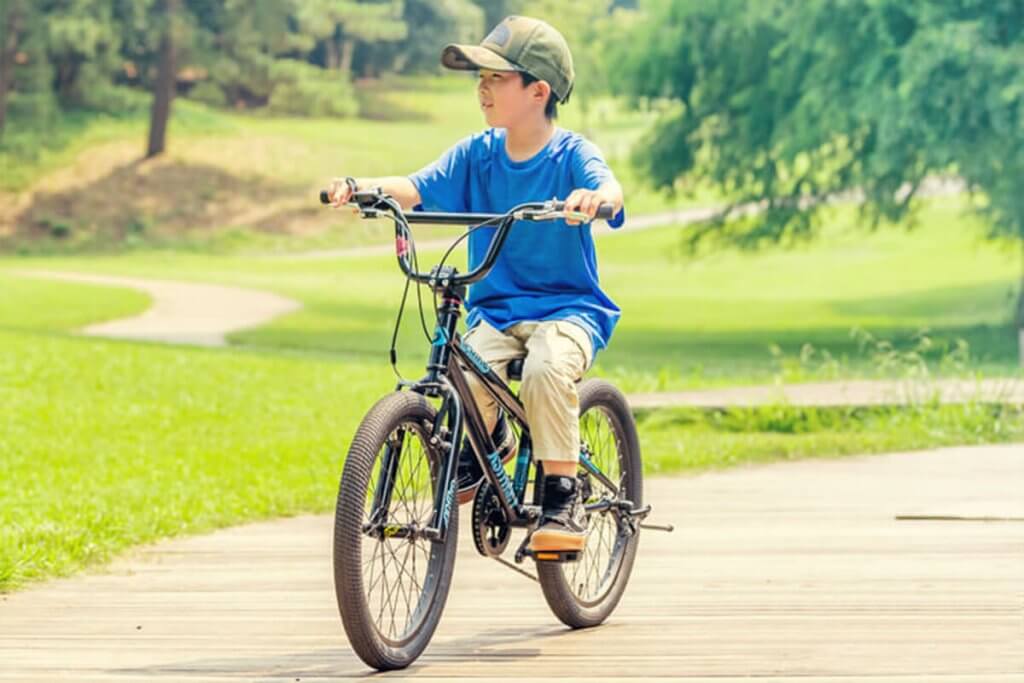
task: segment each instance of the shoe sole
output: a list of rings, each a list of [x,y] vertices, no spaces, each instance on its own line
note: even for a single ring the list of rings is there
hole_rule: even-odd
[[[586,535],[576,534],[565,532],[538,530],[531,535],[530,550],[534,552],[578,552],[584,549],[586,541]]]

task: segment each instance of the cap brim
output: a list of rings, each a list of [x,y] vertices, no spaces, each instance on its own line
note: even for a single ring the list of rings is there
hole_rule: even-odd
[[[455,70],[470,70],[487,69],[495,71],[523,71],[520,67],[490,49],[477,45],[448,44],[443,50],[441,60],[443,66]]]

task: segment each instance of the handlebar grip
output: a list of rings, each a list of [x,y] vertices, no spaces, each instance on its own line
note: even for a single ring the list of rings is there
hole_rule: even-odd
[[[329,192],[326,190],[321,190],[319,194],[319,199],[322,204],[331,204]]]
[[[600,204],[595,215],[595,219],[606,220],[610,220],[615,217],[614,205],[606,202]],[[563,201],[557,200],[553,202],[552,207],[554,211],[565,211],[565,202]]]

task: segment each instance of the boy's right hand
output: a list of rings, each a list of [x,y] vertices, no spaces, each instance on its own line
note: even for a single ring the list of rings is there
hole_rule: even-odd
[[[330,201],[330,205],[335,208],[339,208],[346,204],[350,199],[355,189],[355,182],[348,178],[333,178],[327,190]]]

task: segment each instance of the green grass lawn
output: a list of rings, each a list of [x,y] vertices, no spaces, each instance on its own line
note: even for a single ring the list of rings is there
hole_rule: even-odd
[[[394,387],[384,352],[401,284],[388,258],[320,261],[165,253],[96,258],[0,260],[0,288],[15,295],[0,298],[0,486],[0,591],[102,562],[128,546],[171,535],[193,533],[260,518],[332,509],[342,458],[358,420],[377,397]],[[999,407],[970,405],[956,408],[922,406],[900,411],[804,411],[777,407],[721,414],[663,410],[639,416],[646,471],[654,474],[801,457],[819,457],[960,443],[1024,440],[1024,420],[1019,412]],[[778,281],[783,268],[759,267],[744,256],[723,256],[717,275],[709,262],[701,275],[685,273],[663,253],[675,238],[671,230],[616,236],[616,248],[603,247],[606,277],[629,313],[614,344],[629,347],[604,355],[599,373],[619,375],[628,389],[663,381],[668,386],[757,379],[778,320],[766,311],[744,336],[735,311],[722,306],[715,334],[740,336],[744,343],[703,352],[721,366],[702,375],[665,375],[619,359],[645,352],[651,367],[670,367],[674,355],[657,344],[646,350],[636,335],[624,334],[636,323],[658,331],[654,339],[674,338],[684,348],[698,348],[689,335],[715,318],[707,310],[692,321],[668,290],[662,293],[618,266],[642,253],[660,254],[643,275],[676,284],[695,301],[702,290],[738,297],[738,285],[729,288],[727,273],[748,270],[758,286],[774,280],[781,306],[804,322],[788,324],[795,341],[808,333],[842,341],[845,333],[826,331],[854,321],[856,309],[823,304],[837,296],[825,288],[812,297],[793,272],[788,288]],[[134,313],[146,304],[144,298],[125,290],[16,278],[10,270],[35,266],[192,278],[264,287],[300,298],[309,308],[264,328],[237,335],[238,347],[212,350],[86,339],[60,333],[87,322]],[[1000,314],[993,297],[976,319],[950,305],[959,298],[939,296],[920,318],[942,323],[945,310],[953,330],[966,323],[991,324]],[[405,371],[417,377],[425,344],[416,345],[411,316],[405,334]],[[881,287],[848,271],[840,283],[862,282],[861,291],[840,300],[861,300]],[[983,279],[938,260],[949,285]],[[1000,273],[999,255],[981,249],[988,277]],[[647,308],[629,305],[633,285],[652,296]],[[885,259],[876,255],[865,274],[882,272]],[[654,315],[654,305],[672,306],[677,315]],[[835,309],[820,328],[814,316]],[[933,300],[912,295],[905,305]],[[767,254],[767,264],[786,256]]]
[[[609,348],[598,355],[595,373],[614,378],[629,391],[666,390],[719,385],[879,375],[881,371],[870,353],[861,350],[851,331],[858,328],[908,349],[917,330],[928,329],[935,346],[929,356],[936,371],[943,352],[962,339],[969,343],[969,370],[995,374],[1016,374],[1016,341],[1010,318],[1018,280],[1019,261],[1013,252],[979,240],[980,226],[963,214],[959,200],[936,201],[920,215],[920,226],[913,233],[889,228],[873,234],[851,227],[857,218],[851,208],[837,210],[833,226],[820,242],[795,250],[774,249],[754,254],[727,251],[687,261],[680,251],[681,229],[667,228],[609,235],[598,240],[602,284],[624,312]],[[391,256],[351,257],[317,260],[281,257],[154,252],[127,255],[17,260],[22,267],[62,268],[225,283],[271,290],[302,301],[303,309],[260,328],[233,334],[232,341],[242,345],[384,360],[404,282]],[[412,296],[399,341],[406,373],[421,371],[426,348]],[[422,253],[423,268],[437,260],[439,253]],[[808,343],[816,350],[800,363],[801,351]],[[419,231],[421,239],[433,236],[427,228]]]
[[[46,334],[0,332],[0,405],[4,406],[0,435],[0,591],[33,579],[62,574],[108,557],[124,547],[162,537],[205,530],[253,519],[330,509],[344,453],[360,414],[350,406],[365,407],[373,396],[386,390],[379,369],[368,364],[273,356],[256,352],[196,350],[70,338]]]
[[[125,317],[142,312],[151,305],[147,294],[123,288],[98,286],[82,287],[63,282],[34,278],[19,277],[0,271],[0,330],[51,331],[60,331],[96,322]]]

